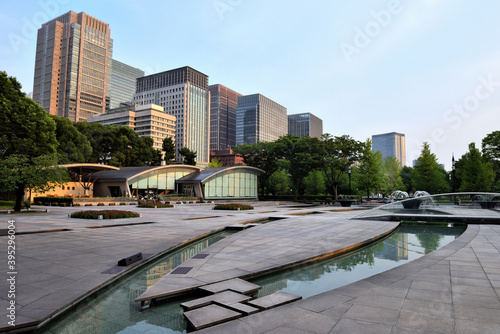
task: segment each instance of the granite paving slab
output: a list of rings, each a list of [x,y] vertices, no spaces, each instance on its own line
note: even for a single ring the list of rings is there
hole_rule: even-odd
[[[242,316],[242,314],[229,309],[218,305],[213,304],[204,307],[189,311],[185,312],[184,315],[190,324],[194,329],[202,329],[208,327],[213,326],[220,323],[236,319]]]
[[[249,301],[251,297],[238,293],[231,291],[224,291],[205,297],[196,299],[191,301],[184,302],[179,305],[185,310],[191,310],[205,306],[214,303],[212,302],[217,302],[223,304],[230,304]]]
[[[250,305],[258,308],[262,310],[266,310],[280,306],[286,304],[302,299],[302,297],[288,293],[280,291],[263,297],[246,302]]]
[[[211,293],[216,293],[221,292],[226,290],[230,290],[246,295],[253,295],[262,288],[259,285],[237,278],[229,280],[203,286],[198,289]]]
[[[214,301],[214,303],[225,307],[237,312],[241,313],[245,315],[249,315],[254,314],[260,311],[259,309],[246,304],[240,303],[224,303],[222,302]]]

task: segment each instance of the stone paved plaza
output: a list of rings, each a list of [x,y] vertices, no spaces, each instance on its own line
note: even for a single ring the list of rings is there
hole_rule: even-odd
[[[269,269],[327,253],[338,252],[366,242],[395,228],[397,224],[392,222],[348,220],[359,213],[329,206],[305,208],[263,202],[255,203],[256,209],[252,211],[214,211],[211,204],[187,204],[168,209],[140,209],[129,205],[127,209],[142,213],[142,218],[115,220],[88,220],[67,218],[77,208],[50,208],[50,213],[3,214],[4,226],[13,218],[16,228],[16,327],[10,328],[4,315],[0,321],[0,331],[33,329],[39,323],[66,309],[80,299],[124,273],[104,273],[117,265],[118,260],[139,252],[147,256],[158,254],[193,239],[224,227],[270,217],[286,218],[237,233],[232,249],[234,257],[221,253],[196,269],[191,278],[207,283]],[[469,225],[465,233],[447,246],[405,265],[334,290],[200,331],[198,333],[273,333],[500,333],[500,225]],[[0,307],[6,311],[9,301],[6,295],[10,285],[3,279],[0,283]],[[7,235],[0,238],[3,250],[7,249]],[[4,273],[8,272],[6,257],[0,267]],[[162,289],[155,287],[150,294],[163,294]],[[166,287],[180,285],[165,283]],[[322,214],[306,214],[314,211]]]

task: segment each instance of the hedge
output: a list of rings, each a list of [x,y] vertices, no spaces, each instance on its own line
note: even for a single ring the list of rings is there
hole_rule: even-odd
[[[161,208],[174,207],[174,206],[170,204],[158,203],[146,203],[144,204],[139,204],[138,207],[143,208]]]
[[[71,218],[95,219],[98,219],[98,216],[102,215],[104,219],[108,219],[131,218],[136,218],[141,216],[138,213],[130,211],[118,210],[89,210],[87,211],[81,211],[75,212],[71,214]]]
[[[215,210],[251,210],[255,208],[253,206],[236,203],[231,203],[229,204],[220,204],[215,206],[214,209]]]
[[[71,197],[53,197],[41,196],[39,197],[35,197],[33,201],[35,205],[41,205],[60,206],[71,206],[73,203],[73,198]]]

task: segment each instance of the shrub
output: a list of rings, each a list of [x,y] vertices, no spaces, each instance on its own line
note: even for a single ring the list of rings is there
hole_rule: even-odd
[[[126,203],[124,202],[120,202],[119,206],[120,205],[126,205]]]
[[[143,208],[159,208],[174,207],[174,206],[170,204],[156,203],[146,203],[144,204],[139,204],[138,207]]]
[[[86,203],[88,204],[85,204],[85,206],[92,206],[94,205],[90,203]]]
[[[74,203],[73,205],[74,207],[78,207],[81,206],[80,203]]]
[[[113,202],[112,202],[107,205],[112,206],[117,205]]]
[[[104,206],[104,203],[98,203],[97,206]]]
[[[253,206],[236,203],[231,203],[229,204],[220,204],[215,206],[214,209],[215,210],[251,210],[255,208]]]
[[[86,211],[81,211],[75,212],[71,214],[71,218],[95,219],[98,219],[98,215],[102,215],[104,219],[108,219],[131,218],[135,218],[140,217],[138,213],[130,211],[118,210],[90,210]]]

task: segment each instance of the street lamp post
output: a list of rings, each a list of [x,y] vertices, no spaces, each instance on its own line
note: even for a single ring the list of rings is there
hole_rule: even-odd
[[[351,169],[350,165],[348,169],[349,183],[349,193],[350,197],[352,195],[351,182]]]
[[[454,204],[457,204],[457,201],[455,193],[455,171],[456,165],[453,153],[452,156],[452,171],[451,175],[452,179],[452,193],[454,194],[453,197]]]

